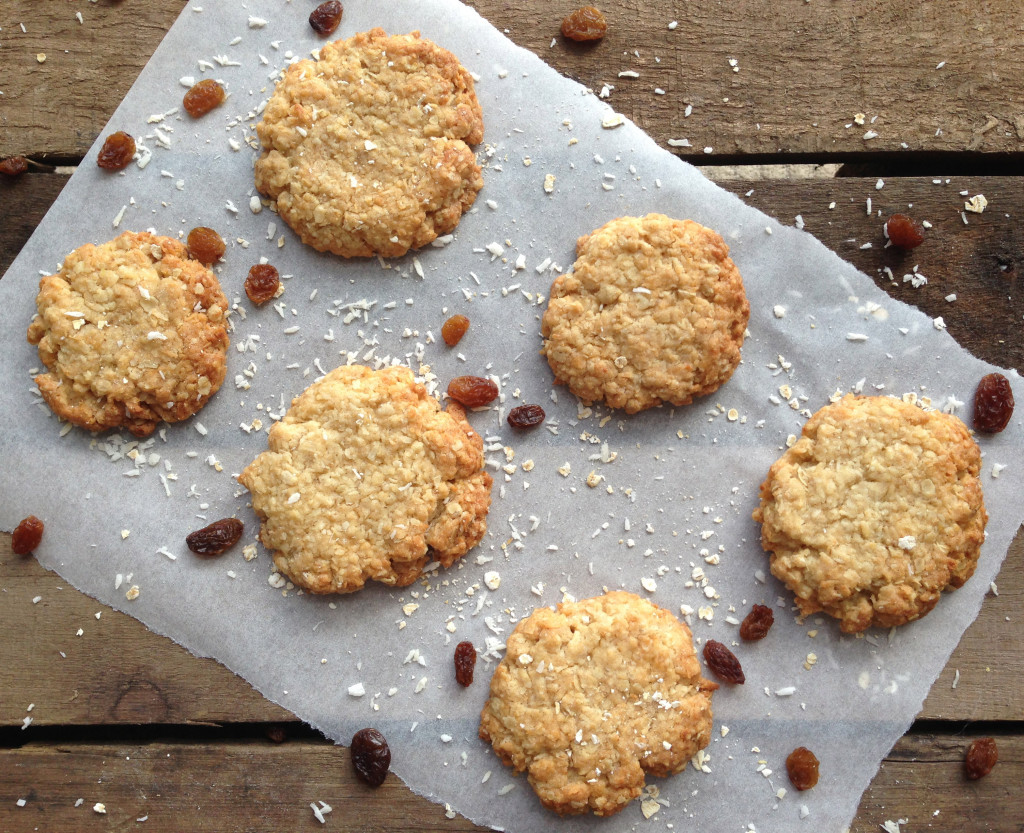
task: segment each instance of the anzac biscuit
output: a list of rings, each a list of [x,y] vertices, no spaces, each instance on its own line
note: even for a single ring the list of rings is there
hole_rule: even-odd
[[[447,567],[479,542],[485,531],[492,479],[483,469],[483,440],[470,427],[461,406],[452,402],[444,412],[407,368],[391,367],[377,372],[361,366],[339,366],[294,399],[284,418],[270,428],[267,449],[240,474],[238,480],[251,492],[253,508],[262,521],[260,539],[273,553],[275,567],[300,587],[314,593],[341,593],[359,590],[368,579],[399,587],[413,583],[431,559]]]
[[[566,383],[572,392],[586,403],[601,400],[630,414],[665,402],[680,406],[715,390],[729,379],[738,364],[750,309],[739,274],[720,235],[692,221],[652,214],[642,217],[621,217],[578,239],[574,271],[558,277],[551,288],[549,304],[542,321],[543,351],[558,381]]]
[[[256,188],[276,201],[278,212],[310,247],[348,257],[379,255],[395,258],[453,230],[484,183],[471,146],[483,140],[482,115],[470,74],[451,53],[415,33],[390,37],[380,28],[321,47],[318,60],[302,60],[287,67],[256,128],[264,151],[255,166]]]
[[[189,258],[185,246],[177,240],[145,233],[127,232],[100,246],[86,244],[68,255],[58,272],[40,279],[36,314],[28,330],[28,342],[36,344],[47,371],[34,379],[44,399],[58,416],[94,432],[123,425],[138,437],[149,435],[160,421],[175,422],[195,414],[219,388],[226,373],[226,354],[229,342],[225,317],[227,302],[215,275],[199,262]]]
[[[518,624],[508,640],[506,654],[493,675],[489,697],[481,715],[480,737],[491,743],[502,762],[524,772],[543,804],[561,815],[591,812],[603,817],[616,813],[642,792],[646,773],[660,777],[681,772],[693,755],[709,744],[712,722],[711,697],[718,684],[702,678],[689,628],[663,609],[630,593],[618,591],[594,598],[537,610]]]
[[[802,615],[823,611],[839,619],[843,632],[859,632],[873,625],[887,627],[904,624],[927,614],[939,600],[942,591],[962,586],[975,570],[987,520],[979,478],[981,452],[962,422],[953,416],[918,408],[891,397],[847,397],[818,411],[804,426],[802,436],[771,468],[760,489],[761,503],[752,516],[762,524],[762,545],[770,554],[771,571],[793,591]]]

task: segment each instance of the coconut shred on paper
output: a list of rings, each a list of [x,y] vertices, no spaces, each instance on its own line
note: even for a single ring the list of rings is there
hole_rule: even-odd
[[[340,742],[371,723],[389,738],[395,771],[411,788],[480,823],[520,831],[589,830],[588,818],[554,819],[477,737],[478,717],[507,636],[535,607],[626,588],[685,618],[698,640],[736,641],[738,624],[755,602],[773,607],[777,620],[768,638],[741,651],[748,685],[715,693],[715,738],[699,760],[676,777],[651,780],[641,800],[600,825],[611,832],[660,823],[722,829],[840,829],[848,825],[879,762],[908,726],[966,626],[972,621],[1020,522],[1024,435],[1019,417],[1002,435],[978,439],[992,464],[983,486],[991,521],[977,574],[921,621],[889,634],[845,638],[827,616],[795,621],[788,592],[770,576],[751,514],[766,469],[798,435],[807,417],[837,392],[911,393],[932,403],[967,402],[988,365],[969,356],[932,319],[892,299],[804,232],[781,225],[708,182],[579,85],[560,76],[455,0],[347,4],[338,38],[379,26],[394,34],[416,29],[453,52],[475,75],[487,133],[477,150],[486,181],[477,203],[447,240],[399,260],[344,260],[312,251],[262,209],[252,181],[256,123],[281,69],[321,45],[300,10],[273,0],[208,3],[188,6],[111,121],[140,139],[140,159],[121,176],[105,175],[87,157],[0,284],[8,325],[0,332],[1,436],[0,526],[8,530],[30,512],[46,519],[48,532],[37,558],[80,589],[243,676],[262,693]],[[457,374],[489,376],[503,393],[495,406],[469,414],[496,479],[486,538],[454,567],[430,572],[406,589],[371,587],[345,597],[312,597],[291,588],[256,542],[258,524],[234,476],[267,446],[265,433],[294,397],[327,371],[346,363],[407,365],[436,394]],[[144,443],[122,435],[93,436],[59,424],[34,392],[30,374],[40,361],[25,339],[38,279],[79,244],[109,240],[114,216],[120,228],[182,236],[197,224],[215,227],[230,245],[217,271],[232,306],[228,381],[194,422],[167,426]],[[554,277],[573,263],[576,239],[615,217],[655,212],[694,220],[722,233],[744,280],[752,311],[741,365],[723,389],[686,407],[657,409],[628,417],[598,405],[585,408],[554,382],[540,350],[539,319]],[[247,525],[241,544],[215,563],[195,559],[181,547],[186,533],[231,514]],[[253,308],[241,292],[245,274],[263,257],[290,277],[276,307]],[[196,122],[179,113],[183,81],[220,79],[230,95],[223,106]],[[784,757],[802,744],[821,758],[821,782],[806,793],[784,792]],[[472,641],[480,654],[475,683],[465,690],[454,681],[451,656],[459,640]],[[511,406],[543,402],[545,427],[514,433],[504,421]],[[456,312],[472,322],[456,353],[432,335]],[[862,313],[869,303],[885,307],[887,318]],[[312,811],[330,812],[326,793]]]

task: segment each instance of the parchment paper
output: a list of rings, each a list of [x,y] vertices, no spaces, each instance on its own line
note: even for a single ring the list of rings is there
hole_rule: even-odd
[[[393,262],[347,261],[309,251],[272,212],[251,213],[254,124],[280,67],[318,45],[299,3],[207,1],[189,5],[104,131],[123,129],[142,138],[150,163],[113,176],[96,168],[94,148],[1,283],[0,526],[9,530],[29,512],[45,518],[48,533],[36,557],[80,589],[204,656],[212,656],[336,741],[372,724],[389,737],[395,771],[414,789],[484,824],[520,831],[690,827],[721,830],[839,830],[848,824],[881,759],[908,726],[966,626],[973,620],[1020,521],[1024,432],[1019,417],[999,436],[980,438],[989,528],[977,574],[923,620],[892,632],[845,638],[827,616],[796,623],[789,593],[770,576],[751,514],[763,475],[809,416],[837,390],[928,397],[935,408],[969,400],[988,365],[971,357],[924,315],[891,299],[807,234],[778,224],[708,182],[629,123],[604,130],[610,107],[514,45],[472,11],[451,0],[347,4],[339,38],[379,25],[393,33],[417,29],[451,50],[475,73],[486,122],[485,188],[450,244]],[[184,535],[208,521],[237,513],[246,523],[245,543],[255,542],[257,523],[234,476],[265,446],[265,428],[308,383],[339,363],[398,360],[445,383],[452,375],[494,373],[503,381],[503,405],[471,418],[487,442],[496,481],[487,538],[457,566],[402,591],[372,587],[350,597],[318,598],[271,586],[268,554],[245,561],[240,546],[220,560],[198,560],[185,550]],[[558,819],[541,808],[524,778],[515,778],[477,737],[477,719],[503,638],[534,607],[601,593],[606,588],[627,588],[687,617],[698,639],[736,640],[737,623],[755,601],[775,605],[778,623],[763,643],[739,646],[748,684],[716,693],[714,737],[704,769],[660,781],[661,810],[646,822],[637,803],[611,819]],[[196,419],[165,428],[141,445],[125,433],[97,436],[61,425],[40,401],[31,379],[42,365],[25,339],[39,273],[53,271],[72,248],[132,229],[179,235],[200,224],[216,227],[231,243],[219,275],[229,297],[237,298],[227,383]],[[551,280],[572,263],[576,237],[617,216],[653,212],[692,218],[723,233],[745,282],[753,310],[741,365],[727,386],[690,406],[631,415],[581,410],[539,357],[539,321]],[[263,255],[290,277],[279,309],[252,309],[240,291],[246,270]],[[231,95],[224,107],[196,122],[178,112],[186,76],[221,78]],[[784,758],[798,744],[812,748],[821,760],[822,781],[808,793],[785,793]],[[487,656],[469,690],[455,685],[450,664],[455,643],[466,638]],[[549,414],[546,428],[515,435],[503,422],[510,406],[539,401]],[[455,351],[438,344],[440,323],[456,311],[469,315],[472,329]],[[557,177],[553,194],[542,190],[546,173]],[[490,570],[501,576],[495,591],[483,579]],[[787,384],[798,411],[780,399]],[[595,489],[585,485],[591,471],[603,478]],[[295,795],[298,803],[331,797]]]

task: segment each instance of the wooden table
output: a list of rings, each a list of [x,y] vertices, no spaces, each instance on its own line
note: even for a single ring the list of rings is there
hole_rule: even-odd
[[[897,297],[947,321],[951,335],[978,356],[1024,372],[1024,225],[1024,19],[1019,0],[945,0],[941,3],[828,0],[663,0],[605,3],[610,35],[592,48],[551,41],[570,2],[478,0],[472,5],[515,41],[593,89],[613,84],[612,103],[664,145],[684,137],[691,144],[672,149],[784,224],[801,215],[807,229]],[[57,575],[11,553],[9,534],[0,535],[0,831],[83,831],[139,829],[158,831],[319,830],[307,802],[322,797],[335,807],[327,824],[343,830],[471,830],[475,826],[412,794],[395,778],[375,793],[352,779],[346,755],[214,661],[197,659],[167,639],[70,588]],[[1024,536],[1017,535],[998,580],[998,595],[990,595],[938,680],[910,732],[894,746],[862,801],[853,831],[877,830],[885,820],[909,819],[904,831],[1024,831],[1020,788],[1024,778]],[[150,0],[44,3],[34,0],[3,0],[0,17],[0,158],[20,153],[40,164],[15,181],[0,181],[0,273],[8,267],[105,123],[184,4],[181,0]],[[900,209],[932,222],[925,243],[908,257],[883,247],[882,220],[865,211],[868,197],[885,216]],[[995,735],[1002,760],[988,779],[966,782],[961,761],[970,738]],[[900,279],[915,263],[931,280],[918,290]],[[989,199],[984,214],[962,214],[965,194]],[[636,81],[617,73],[643,69]],[[298,14],[313,2],[293,0]],[[90,808],[103,801],[105,816]]]

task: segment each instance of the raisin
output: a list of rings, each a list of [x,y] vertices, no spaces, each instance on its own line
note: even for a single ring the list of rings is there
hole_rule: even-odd
[[[973,423],[975,430],[987,433],[997,433],[1005,429],[1013,413],[1014,405],[1013,393],[1008,379],[1000,373],[990,373],[981,378],[975,394]]]
[[[977,780],[988,775],[994,767],[998,760],[998,753],[995,740],[991,737],[974,739],[968,748],[965,758],[965,767],[966,777],[970,780]]]
[[[249,271],[244,283],[245,292],[250,301],[257,305],[261,305],[275,297],[280,287],[280,279],[278,270],[270,264],[255,264]]]
[[[477,653],[473,643],[464,640],[457,645],[454,656],[455,678],[460,685],[467,687],[473,683],[474,669],[477,658]]]
[[[893,214],[885,225],[885,232],[892,245],[904,249],[912,249],[922,244],[924,240],[923,231],[919,225],[908,216],[901,214]]]
[[[441,333],[443,339],[448,346],[455,346],[465,334],[469,328],[470,322],[466,316],[460,314],[453,316],[446,320],[442,326]]]
[[[30,554],[39,546],[44,530],[44,523],[35,516],[31,515],[21,521],[13,532],[11,544],[12,550],[15,554],[25,556]]]
[[[205,265],[209,266],[216,262],[224,255],[226,248],[225,242],[216,231],[208,227],[195,227],[188,233],[187,244],[191,257]]]
[[[350,746],[351,758],[357,774],[364,782],[373,787],[378,787],[383,783],[387,775],[391,760],[391,753],[386,740],[380,732],[373,728],[366,728],[358,731],[353,737]]]
[[[206,114],[222,103],[227,98],[224,90],[214,79],[203,79],[191,87],[185,94],[183,100],[183,106],[190,117],[198,118]]]
[[[106,138],[97,156],[97,165],[106,170],[122,170],[130,164],[136,152],[136,143],[132,136],[122,131],[117,131]]]
[[[309,17],[309,23],[316,33],[320,35],[329,35],[337,29],[341,21],[343,13],[342,3],[337,0],[327,0],[316,7]]]
[[[243,523],[235,518],[224,518],[190,534],[186,538],[187,547],[194,553],[201,555],[217,556],[236,544],[241,537],[243,530]]]
[[[798,747],[791,752],[786,760],[787,773],[792,784],[797,790],[802,791],[812,788],[819,782],[819,762],[814,753],[805,747]]]
[[[744,684],[745,677],[739,661],[733,653],[722,643],[714,640],[708,640],[705,644],[703,650],[703,656],[706,664],[713,674],[725,682],[736,684]]]
[[[741,624],[740,633],[741,638],[748,641],[756,641],[764,638],[774,623],[774,615],[772,609],[766,605],[755,604]]]
[[[545,418],[545,412],[541,406],[533,404],[526,404],[515,407],[511,410],[507,418],[508,424],[514,428],[529,428],[534,427],[542,423]]]
[[[28,167],[28,160],[23,156],[12,156],[7,158],[0,160],[0,174],[12,177],[18,176],[24,173]]]
[[[462,376],[451,379],[447,391],[450,397],[464,406],[472,408],[486,405],[495,399],[498,394],[498,387],[492,380],[473,376]]]
[[[595,6],[584,6],[572,12],[563,19],[561,25],[561,32],[564,37],[576,41],[594,41],[603,38],[607,30],[607,22],[603,14]]]

